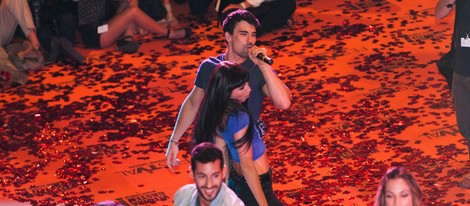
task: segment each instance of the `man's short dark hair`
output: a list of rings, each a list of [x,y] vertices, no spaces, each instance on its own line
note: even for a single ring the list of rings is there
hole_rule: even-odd
[[[238,22],[245,21],[252,25],[257,29],[261,26],[257,18],[250,12],[246,10],[240,9],[236,10],[230,10],[224,13],[226,16],[224,19],[222,24],[224,33],[227,32],[231,34],[233,34],[233,33],[235,26]]]
[[[194,147],[191,153],[191,166],[193,171],[197,170],[196,169],[196,163],[199,162],[205,164],[205,163],[214,162],[217,160],[220,160],[220,168],[223,169],[224,162],[223,157],[222,151],[213,144],[208,142],[203,142]]]

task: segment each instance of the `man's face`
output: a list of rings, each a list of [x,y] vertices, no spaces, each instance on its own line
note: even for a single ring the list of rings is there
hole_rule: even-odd
[[[217,160],[213,162],[205,163],[196,162],[196,168],[193,172],[194,181],[197,187],[201,203],[201,205],[206,205],[215,199],[220,189],[224,179],[225,171],[221,167],[221,160]]]
[[[229,50],[230,48],[233,52],[233,53],[241,57],[248,58],[248,54],[249,48],[253,47],[255,45],[256,39],[256,30],[255,26],[252,25],[245,21],[241,21],[236,24],[232,35],[227,32],[225,33],[225,37],[228,44]]]

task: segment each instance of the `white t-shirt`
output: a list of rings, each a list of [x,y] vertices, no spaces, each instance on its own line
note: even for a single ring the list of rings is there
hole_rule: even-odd
[[[175,193],[174,198],[174,206],[195,206],[198,199],[198,193],[197,188],[195,184],[189,184],[182,187]],[[224,183],[223,183],[217,196],[210,204],[212,206],[243,206],[245,205],[231,189]]]

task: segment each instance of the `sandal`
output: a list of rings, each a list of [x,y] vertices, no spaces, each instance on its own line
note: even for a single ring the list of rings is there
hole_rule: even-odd
[[[458,183],[459,187],[463,188],[464,189],[470,189],[470,176],[468,176],[466,177]]]
[[[172,19],[167,19],[167,27],[171,29],[180,29],[181,27],[181,26],[179,22],[176,18],[170,18]]]
[[[139,47],[140,46],[138,42],[132,41],[132,37],[130,36],[125,36],[125,37],[117,41],[117,50],[118,50],[125,53],[133,53],[137,51]]]
[[[192,30],[188,28],[184,28],[182,29],[174,30],[168,29],[166,37],[169,39],[175,40],[178,39],[187,39],[191,37],[192,37]],[[174,37],[176,35],[175,32],[177,31],[181,31],[179,30],[184,30],[184,36],[180,37]],[[173,37],[172,36],[171,34],[173,34]]]

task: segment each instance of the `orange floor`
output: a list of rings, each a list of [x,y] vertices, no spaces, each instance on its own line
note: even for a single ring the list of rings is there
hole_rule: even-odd
[[[435,1],[423,0],[354,0],[350,1],[330,0],[299,0],[295,17],[296,27],[277,30],[258,39],[260,45],[267,48],[275,61],[274,68],[293,93],[293,103],[290,109],[282,111],[275,109],[267,100],[262,118],[267,126],[266,142],[270,161],[273,168],[276,195],[287,205],[372,205],[379,177],[391,166],[398,165],[407,167],[417,179],[426,197],[426,205],[470,205],[470,190],[460,189],[456,184],[470,169],[464,139],[458,132],[449,90],[444,79],[437,71],[435,60],[448,50],[452,28],[453,18],[438,22],[433,15]],[[192,182],[186,172],[188,167],[186,145],[181,143],[180,157],[184,162],[173,175],[166,167],[164,153],[179,107],[192,87],[198,65],[204,59],[224,51],[224,43],[220,27],[213,21],[208,25],[201,24],[188,14],[187,5],[175,5],[180,20],[193,28],[198,37],[196,42],[171,41],[144,36],[140,37],[141,47],[136,54],[122,54],[112,49],[94,51],[77,46],[78,50],[88,58],[89,65],[77,67],[66,65],[52,65],[30,73],[29,84],[17,87],[2,86],[0,92],[0,142],[2,147],[0,165],[1,205],[13,205],[18,202],[46,205],[85,205],[104,200],[115,200],[127,205],[171,205],[174,192],[183,185]]]

